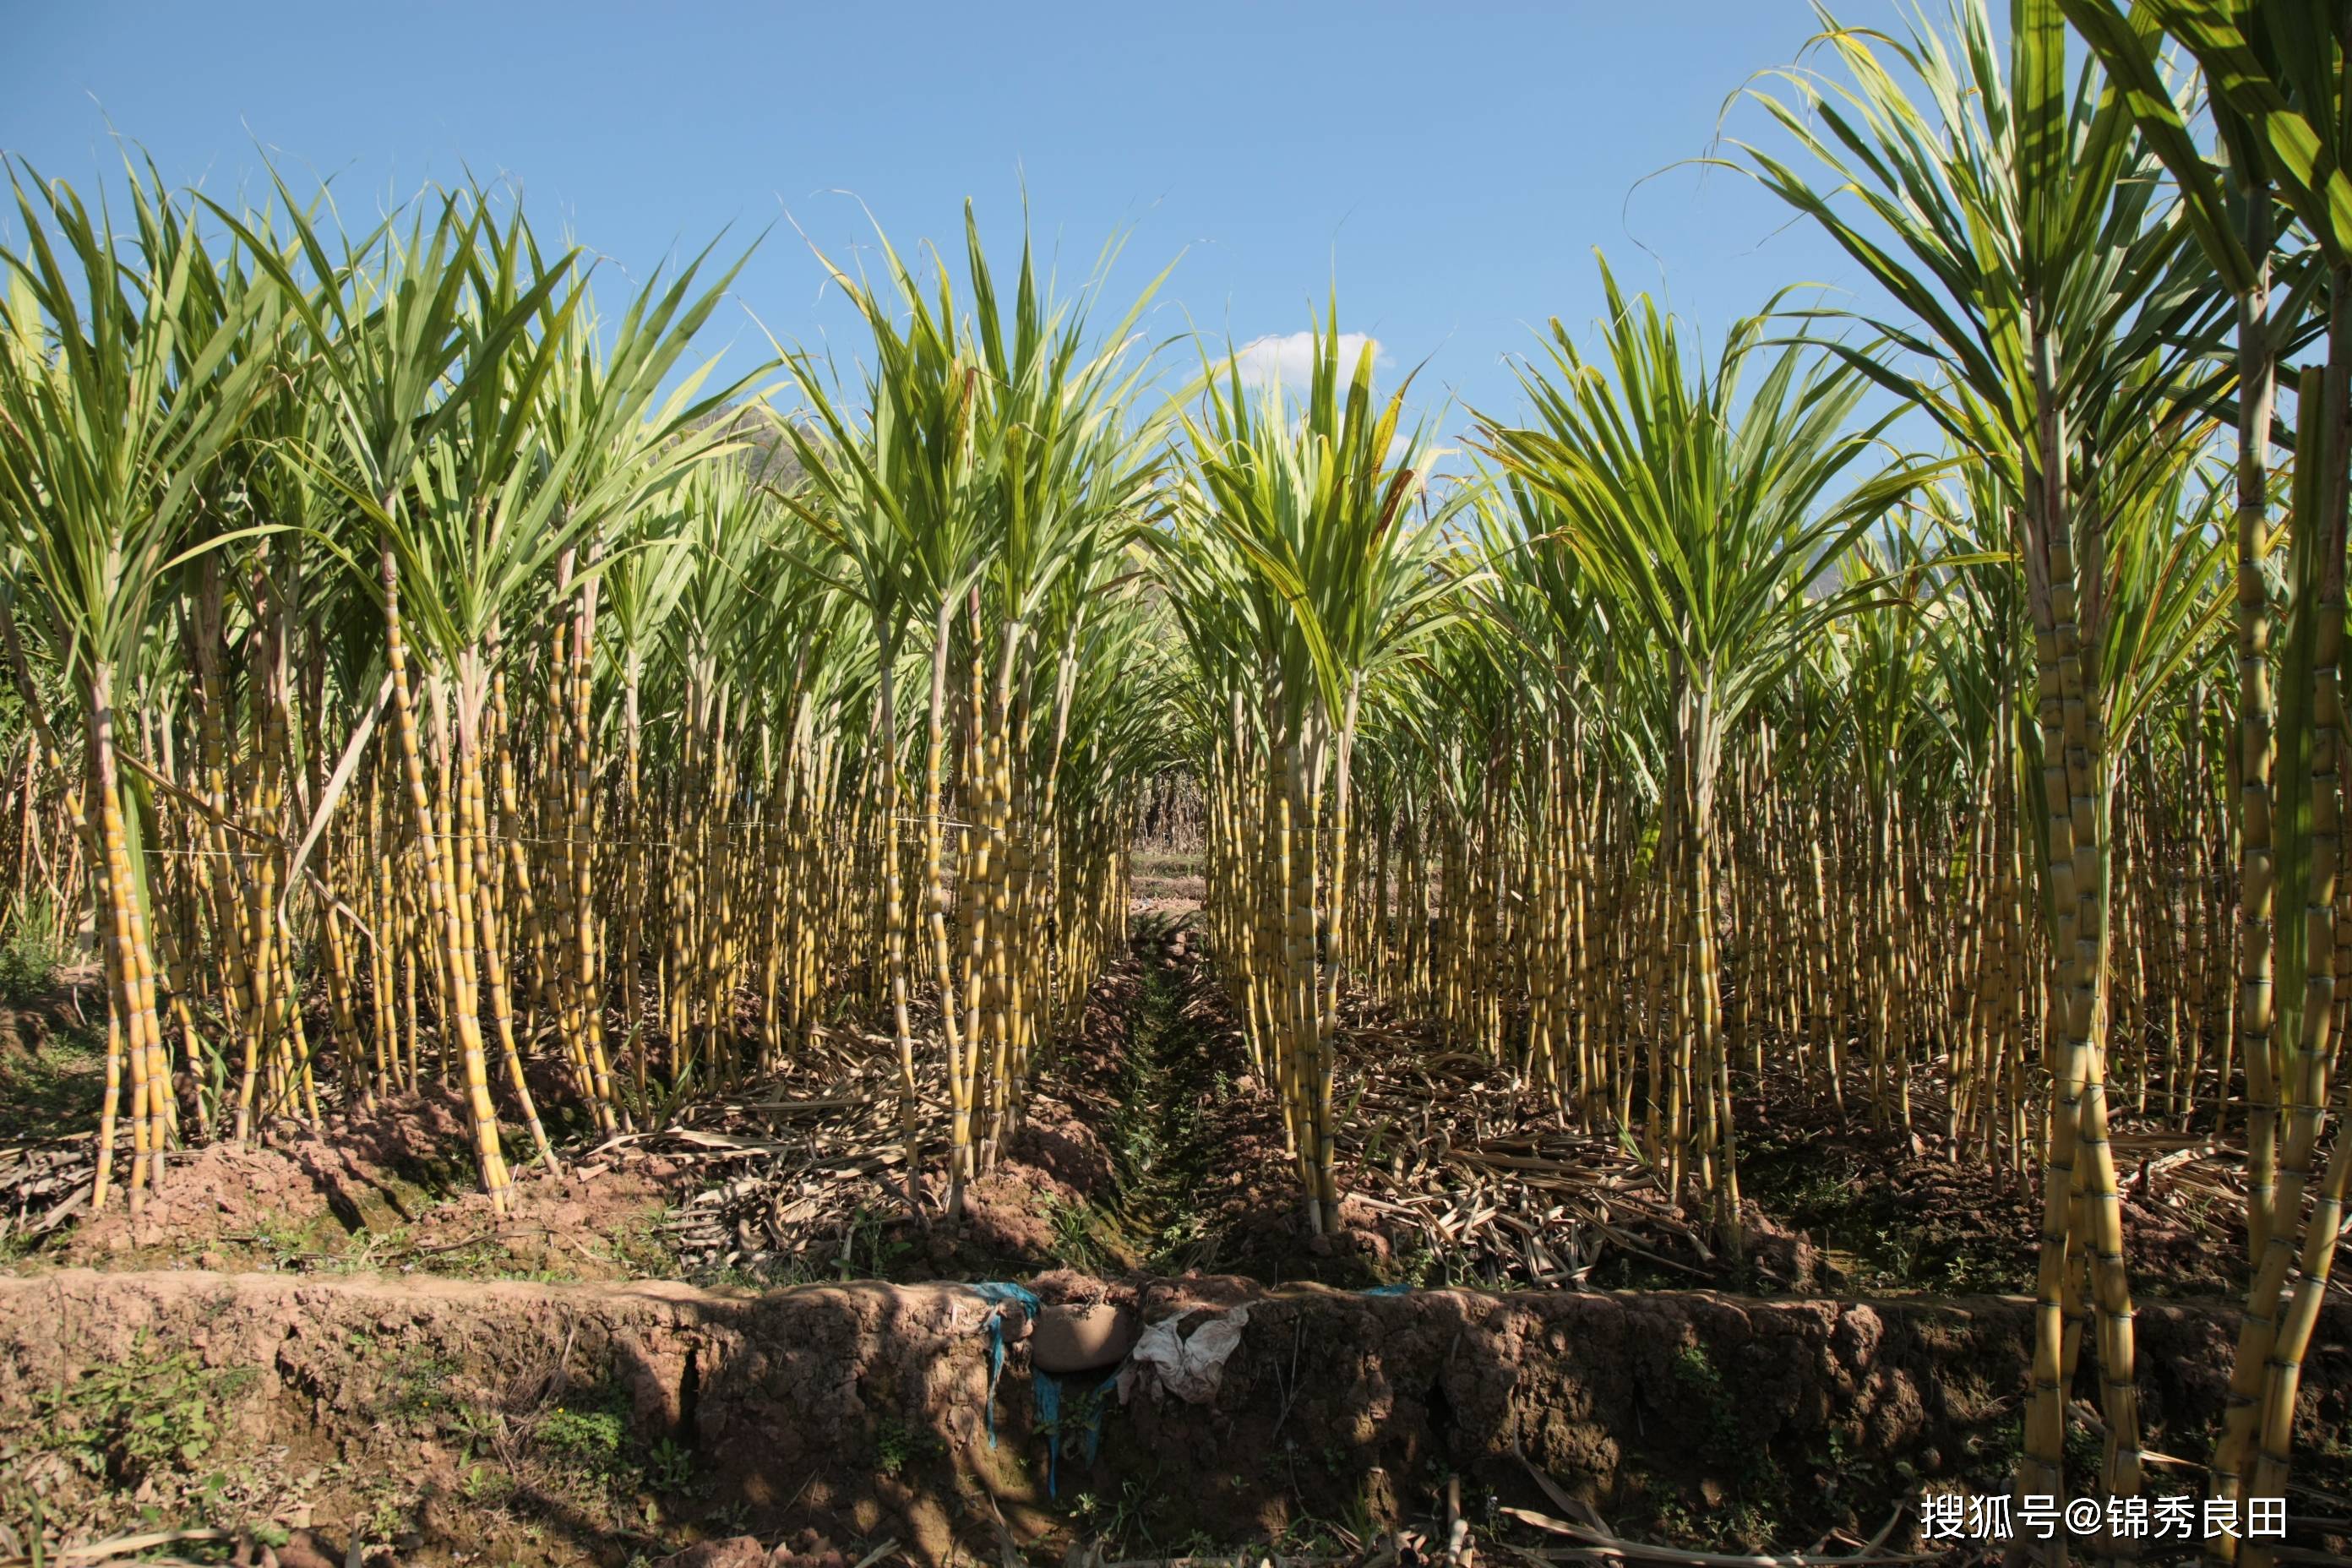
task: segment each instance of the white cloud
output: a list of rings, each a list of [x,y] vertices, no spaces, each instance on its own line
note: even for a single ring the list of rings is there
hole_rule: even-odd
[[[1267,390],[1278,384],[1292,393],[1303,392],[1311,379],[1315,348],[1315,334],[1305,331],[1262,336],[1237,349],[1234,358],[1244,384],[1256,390]],[[1363,332],[1343,332],[1339,335],[1341,378],[1351,374],[1356,362],[1368,342],[1373,350],[1376,364],[1385,364],[1388,357],[1379,342]]]

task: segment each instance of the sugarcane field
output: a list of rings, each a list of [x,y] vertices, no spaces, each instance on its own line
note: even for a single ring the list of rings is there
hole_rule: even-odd
[[[0,111],[0,1568],[230,1563],[238,1568],[1464,1568],[2352,1563],[2352,883],[2345,676],[2352,473],[2352,8],[2337,0],[1781,0],[1652,8],[1360,5],[969,14],[495,6],[438,29],[370,8],[91,5],[17,15]]]

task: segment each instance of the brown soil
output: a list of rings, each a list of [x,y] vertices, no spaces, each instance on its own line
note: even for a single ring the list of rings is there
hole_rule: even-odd
[[[226,1238],[252,1236],[266,1223],[301,1227],[328,1215],[328,1198],[309,1172],[282,1150],[215,1144],[167,1162],[166,1180],[146,1200],[141,1217],[134,1223],[121,1200],[78,1226],[62,1248],[66,1259],[80,1262],[143,1247],[206,1247]]]
[[[68,1031],[96,1029],[102,1034],[108,1012],[101,974],[97,966],[87,964],[54,971],[49,990],[40,997],[14,1003],[0,1001],[0,1060],[31,1055],[52,1037]]]
[[[459,1097],[439,1089],[330,1119],[318,1134],[284,1125],[269,1145],[173,1154],[161,1198],[135,1226],[121,1206],[58,1233],[35,1256],[100,1267],[368,1267],[564,1279],[677,1278],[780,1285],[829,1278],[1011,1279],[1067,1264],[1099,1272],[1225,1270],[1268,1281],[1737,1289],[1753,1292],[2023,1290],[2034,1277],[2038,1173],[2020,1181],[1944,1141],[1929,1086],[1917,1096],[1916,1132],[1876,1128],[1780,1079],[1742,1106],[1745,1257],[1723,1256],[1705,1218],[1666,1205],[1626,1146],[1572,1129],[1505,1064],[1430,1044],[1426,1025],[1352,1007],[1337,1098],[1352,1108],[1339,1140],[1343,1206],[1329,1235],[1309,1234],[1274,1095],[1254,1075],[1243,1037],[1181,919],[1139,920],[1136,944],[1090,991],[1080,1026],[1041,1064],[1024,1122],[949,1222],[941,1126],[926,1122],[922,1205],[909,1208],[901,1173],[894,1068],[853,1030],[730,1100],[691,1106],[673,1128],[611,1147],[572,1146],[561,1181],[531,1163],[518,1172],[509,1221],[497,1226],[474,1185]],[[2132,1279],[2143,1299],[2242,1290],[2237,1173],[2213,1154],[2167,1157],[2177,1137],[2123,1118],[2117,1132]]]
[[[458,1094],[436,1089],[395,1097],[373,1108],[325,1118],[322,1126],[277,1144],[215,1144],[169,1158],[164,1183],[135,1222],[121,1202],[76,1226],[58,1248],[60,1261],[123,1268],[271,1266],[302,1268],[398,1268],[430,1271],[616,1279],[630,1278],[662,1259],[649,1229],[678,1183],[670,1161],[640,1157],[617,1169],[611,1157],[580,1160],[558,1176],[541,1168],[517,1172],[505,1220],[498,1219],[463,1160],[470,1142]]]
[[[502,1223],[473,1187],[461,1102],[441,1091],[407,1097],[257,1146],[173,1155],[162,1194],[135,1226],[121,1205],[47,1239],[0,1284],[0,1526],[21,1532],[35,1492],[57,1538],[89,1539],[152,1519],[306,1528],[278,1551],[279,1568],[340,1562],[355,1529],[370,1561],[627,1564],[692,1548],[705,1568],[851,1568],[886,1539],[919,1562],[1001,1549],[998,1519],[1033,1553],[1097,1538],[1132,1556],[1275,1537],[1283,1552],[1338,1551],[1403,1519],[1433,1519],[1449,1476],[1479,1532],[1512,1530],[1505,1506],[1560,1511],[1513,1448],[1631,1538],[1749,1549],[1868,1538],[1916,1484],[2001,1490],[2015,1459],[2029,1305],[1976,1293],[2029,1283],[2039,1214],[2027,1188],[1920,1135],[1851,1123],[1784,1087],[1744,1110],[1748,1258],[1713,1258],[1702,1225],[1666,1210],[1618,1149],[1576,1135],[1500,1065],[1430,1048],[1411,1026],[1361,1016],[1341,1099],[1370,1109],[1340,1152],[1348,1199],[1330,1235],[1307,1234],[1277,1112],[1192,937],[1156,920],[1089,995],[1082,1026],[1043,1064],[1026,1121],[951,1224],[936,1173],[910,1211],[898,1162],[894,1067],[867,1061],[855,1036],[658,1133],[562,1152],[563,1174],[525,1165]],[[2126,1209],[2150,1447],[2201,1461],[2228,1375],[2240,1277],[2226,1171],[2162,1165],[2162,1134],[2126,1127]],[[942,1279],[1024,1279],[1045,1302],[1126,1307],[1146,1320],[1249,1307],[1249,1326],[1212,1403],[1112,1398],[1096,1459],[1080,1451],[1092,1378],[1066,1388],[1059,1497],[1045,1486],[1045,1439],[1016,1335],[986,1442],[984,1302]],[[1786,1298],[1592,1291],[1337,1293],[1387,1281],[1522,1284],[1535,1267],[1514,1230],[1477,1219],[1499,1195],[1553,1202],[1514,1174],[1538,1155],[1615,1230],[1583,1285],[1740,1284]],[[2298,1480],[2352,1492],[2352,1309],[2336,1301],[2319,1328],[2299,1410]],[[685,1215],[720,1215],[721,1251],[672,1252]],[[760,1294],[661,1281],[689,1271],[723,1285],[842,1281]],[[1965,1296],[1822,1301],[1817,1289]],[[177,1447],[140,1438],[137,1417],[159,1413]],[[2188,1489],[2198,1472],[2158,1466],[2152,1489]],[[925,1162],[936,1171],[941,1128],[925,1125]],[[2087,1356],[2074,1393],[2097,1401]]]
[[[1789,1089],[1768,1106],[1749,1101],[1739,1108],[1754,1131],[1742,1167],[1743,1188],[1794,1226],[1806,1227],[1825,1254],[1822,1284],[1832,1289],[1906,1288],[1948,1291],[2029,1289],[2036,1274],[2042,1213],[2038,1172],[2021,1175],[1958,1147],[1933,1126],[1935,1108],[1918,1119],[1918,1131],[1871,1127],[1861,1116],[1841,1117],[1824,1100]],[[2115,1131],[2127,1269],[2137,1291],[2164,1295],[2241,1295],[2247,1287],[2242,1178],[2232,1161],[2211,1156],[2178,1132],[2126,1114]],[[2166,1168],[2158,1163],[2177,1144],[2177,1158]]]
[[[1247,1327],[1206,1405],[1144,1393],[1108,1401],[1096,1458],[1079,1453],[1066,1389],[1058,1499],[1049,1493],[1023,1344],[1011,1345],[988,1439],[986,1303],[958,1286],[864,1283],[746,1295],[662,1283],[597,1285],[63,1271],[0,1286],[0,1520],[22,1522],[37,1492],[54,1532],[84,1539],[149,1519],[306,1527],[331,1562],[352,1537],[404,1563],[628,1563],[716,1537],[861,1555],[887,1538],[918,1563],[998,1550],[997,1520],[1033,1557],[1089,1534],[1157,1556],[1212,1542],[1364,1538],[1405,1518],[1430,1518],[1449,1476],[1481,1536],[1509,1530],[1505,1505],[1558,1513],[1531,1467],[1630,1537],[1781,1542],[1871,1534],[1916,1488],[2002,1489],[2013,1461],[2032,1309],[2021,1299],[1875,1302],[1761,1300],[1688,1294],[1423,1292],[1385,1299],[1209,1277],[1105,1284],[1066,1274],[1038,1280],[1041,1297],[1134,1305],[1147,1321],[1248,1309]],[[2225,1308],[2179,1304],[2141,1310],[2139,1389],[2151,1449],[2199,1458],[2225,1394],[2234,1317]],[[2352,1418],[2352,1309],[2333,1305],[2319,1328],[2298,1415],[2298,1449],[2324,1457]],[[127,1439],[137,1406],[85,1395],[110,1367],[215,1439],[161,1458]],[[2299,1465],[2298,1479],[2341,1487],[2341,1452]],[[2158,1467],[2152,1491],[2184,1484]]]
[[[805,1152],[813,1140],[799,1103],[832,1103],[839,1086],[823,1080],[697,1112],[690,1136],[721,1137],[740,1148],[697,1150],[656,1138],[636,1147],[667,1149],[694,1163],[708,1206],[739,1245],[726,1247],[737,1277],[771,1284],[855,1274],[901,1279],[1015,1279],[1068,1264],[1102,1272],[1223,1268],[1273,1280],[1328,1275],[1332,1283],[1371,1283],[1376,1277],[1309,1252],[1274,1100],[1252,1077],[1240,1036],[1227,1026],[1198,952],[1161,923],[1147,923],[1139,943],[1091,987],[1078,1027],[1043,1061],[1023,1119],[992,1167],[965,1188],[961,1215],[950,1219],[940,1149],[928,1142],[921,1213],[909,1210],[898,1170],[897,1121],[853,1105],[820,1131],[833,1169]],[[1156,1006],[1173,1010],[1183,1031],[1155,1060],[1136,1035]]]
[[[1179,917],[1198,910],[1206,897],[1206,884],[1198,847],[1181,850],[1170,847],[1150,850],[1139,847],[1129,850],[1132,877],[1130,913],[1144,920]]]

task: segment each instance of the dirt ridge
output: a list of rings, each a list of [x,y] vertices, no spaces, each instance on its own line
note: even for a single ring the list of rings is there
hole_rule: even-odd
[[[777,1537],[814,1526],[835,1539],[892,1536],[927,1563],[993,1543],[993,1515],[1031,1543],[1068,1529],[1073,1499],[1114,1500],[1130,1531],[1159,1546],[1277,1536],[1304,1517],[1367,1522],[1412,1510],[1451,1475],[1493,1502],[1545,1507],[1517,1451],[1631,1532],[1786,1542],[1857,1521],[1873,1530],[1917,1480],[1976,1490],[2006,1479],[2032,1304],[2018,1297],[1835,1302],[1675,1293],[1418,1291],[1384,1297],[1219,1277],[1152,1279],[1117,1289],[1068,1277],[1038,1280],[1042,1294],[1127,1291],[1148,1320],[1249,1308],[1248,1325],[1211,1402],[1110,1398],[1095,1461],[1065,1452],[1055,1498],[1017,1342],[997,1389],[990,1445],[986,1304],[956,1284],[827,1283],[755,1294],[665,1282],[536,1283],[436,1279],[62,1270],[0,1280],[0,1453],[30,1441],[42,1394],[97,1365],[184,1350],[206,1366],[256,1369],[221,1415],[246,1440],[289,1440],[347,1480],[319,1494],[320,1521],[352,1513],[365,1476],[402,1477],[415,1563],[482,1537],[462,1408],[525,1414],[570,1391],[609,1389],[635,1439],[690,1458],[695,1480],[636,1541],[586,1517],[557,1529],[570,1556],[505,1547],[502,1562],[625,1561],[710,1531]],[[2236,1309],[2214,1300],[2143,1307],[2141,1392],[2153,1448],[2195,1457],[2223,1406]],[[2315,1441],[2352,1419],[2352,1310],[2335,1304],[2316,1337],[2299,1425]]]

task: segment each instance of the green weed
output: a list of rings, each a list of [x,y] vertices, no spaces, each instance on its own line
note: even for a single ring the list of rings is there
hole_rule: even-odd
[[[671,1493],[682,1493],[693,1489],[697,1479],[693,1451],[666,1437],[654,1444],[647,1453],[644,1468],[646,1479],[656,1490]]]
[[[206,1460],[221,1434],[226,1404],[254,1379],[251,1369],[205,1369],[191,1351],[157,1359],[143,1330],[123,1361],[94,1363],[73,1379],[36,1394],[36,1426],[47,1447],[68,1452],[91,1474],[124,1488],[172,1473],[191,1475]]]
[[[50,990],[55,971],[69,961],[75,922],[70,910],[46,890],[35,889],[18,893],[0,913],[0,1001],[21,1004],[39,999]]]
[[[902,1471],[916,1450],[915,1438],[903,1425],[894,1419],[885,1418],[877,1426],[876,1440],[876,1468],[884,1475],[896,1477]]]
[[[560,1406],[544,1415],[534,1433],[535,1441],[582,1469],[608,1475],[617,1468],[628,1436],[623,1414],[611,1407],[583,1409]]]

